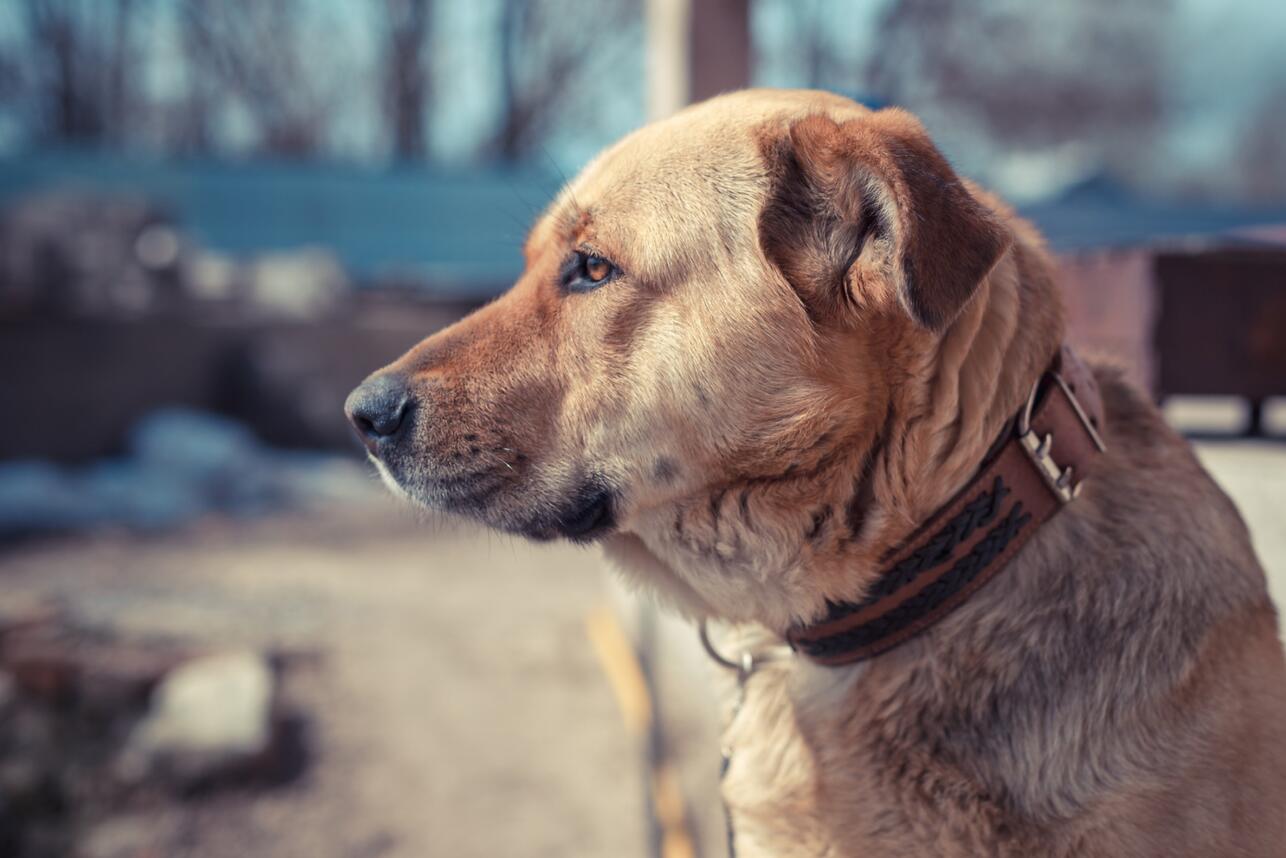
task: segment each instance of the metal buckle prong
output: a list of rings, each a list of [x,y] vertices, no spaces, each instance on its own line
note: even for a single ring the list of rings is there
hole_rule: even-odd
[[[1073,483],[1073,467],[1061,469],[1051,455],[1054,439],[1051,432],[1041,436],[1031,428],[1031,419],[1043,377],[1033,385],[1025,407],[1018,420],[1017,434],[1023,448],[1051,489],[1064,504],[1080,495],[1080,483]],[[1105,445],[1074,395],[1060,375],[1052,372],[1047,375],[1054,380],[1066,395],[1078,418],[1100,452],[1105,451]]]
[[[1078,496],[1080,489],[1080,483],[1072,484],[1072,468],[1060,469],[1050,454],[1053,440],[1052,435],[1047,434],[1042,438],[1035,431],[1029,430],[1018,437],[1022,446],[1051,489],[1064,504]]]

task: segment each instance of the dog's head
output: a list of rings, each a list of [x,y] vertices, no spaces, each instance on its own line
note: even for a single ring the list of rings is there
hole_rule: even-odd
[[[637,533],[664,511],[727,486],[773,481],[821,467],[823,458],[870,443],[886,418],[891,392],[957,315],[1008,245],[1008,232],[960,182],[914,118],[899,110],[868,111],[850,101],[821,93],[752,91],[721,97],[644,128],[604,152],[561,192],[529,233],[524,274],[505,296],[421,343],[355,390],[346,409],[387,481],[419,503],[468,515],[496,528],[538,539],[565,537],[584,542],[614,531]]]

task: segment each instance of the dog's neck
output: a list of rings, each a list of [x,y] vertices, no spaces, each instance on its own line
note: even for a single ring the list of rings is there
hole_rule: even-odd
[[[902,368],[905,381],[889,391],[887,405],[848,435],[824,434],[814,448],[803,450],[780,479],[744,481],[717,486],[679,503],[640,516],[636,542],[627,536],[608,545],[629,573],[642,563],[651,569],[633,575],[643,581],[669,580],[674,585],[662,594],[690,614],[709,614],[740,622],[758,622],[779,635],[794,624],[821,616],[827,603],[857,599],[880,571],[880,559],[901,542],[972,477],[986,452],[1050,360],[1049,344],[1061,341],[1061,310],[1043,252],[1022,240],[999,263],[952,326],[927,348],[908,349],[922,365]]]

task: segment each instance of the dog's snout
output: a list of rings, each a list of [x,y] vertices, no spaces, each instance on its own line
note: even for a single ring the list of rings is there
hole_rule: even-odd
[[[381,375],[369,379],[352,391],[345,403],[345,413],[363,443],[371,450],[396,438],[407,422],[407,418],[411,403],[410,393],[405,379],[397,375]]]

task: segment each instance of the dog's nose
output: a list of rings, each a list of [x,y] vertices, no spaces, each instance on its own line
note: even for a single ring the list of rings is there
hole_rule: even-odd
[[[345,413],[363,443],[373,451],[376,446],[394,439],[405,424],[410,404],[410,397],[408,387],[404,379],[397,375],[380,375],[365,381],[350,394],[345,403]]]

